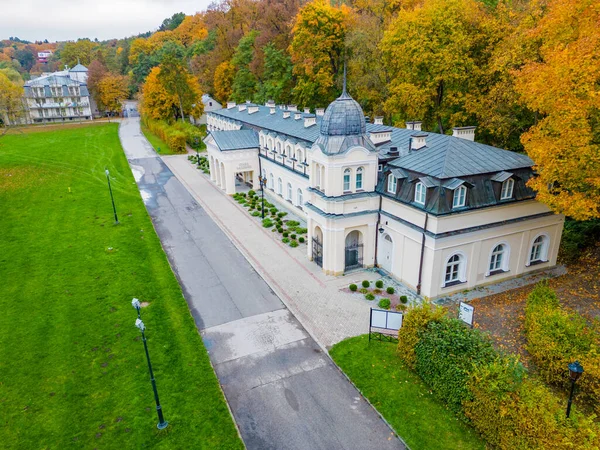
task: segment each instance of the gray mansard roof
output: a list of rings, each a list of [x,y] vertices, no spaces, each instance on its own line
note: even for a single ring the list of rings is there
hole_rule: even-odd
[[[221,151],[245,149],[258,148],[259,144],[258,134],[253,130],[231,130],[229,131],[211,131],[209,135],[213,137],[216,143]]]
[[[337,135],[331,136],[322,134],[324,116],[316,116],[316,124],[305,128],[303,119],[294,119],[295,112],[290,112],[290,117],[283,119],[283,110],[277,107],[274,114],[270,114],[270,107],[260,106],[256,112],[249,114],[247,108],[240,112],[237,107],[215,111],[208,113],[243,124],[243,128],[260,129],[295,138],[309,145],[316,143],[323,147],[330,139],[338,141],[338,148],[348,148],[353,145],[364,145],[367,149],[376,148],[381,159],[390,161],[390,166],[408,170],[441,179],[445,179],[514,170],[533,167],[534,162],[526,155],[504,150],[490,146],[452,136],[427,132],[418,132],[426,135],[426,146],[418,150],[409,151],[409,140],[417,131],[369,123],[365,124],[366,134],[357,134],[346,136]],[[370,132],[391,131],[391,140],[374,146],[366,137]],[[389,153],[394,146],[399,153],[393,158]],[[327,131],[333,124],[326,126]]]

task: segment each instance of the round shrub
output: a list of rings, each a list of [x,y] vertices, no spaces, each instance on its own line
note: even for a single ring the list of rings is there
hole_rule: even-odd
[[[273,207],[270,210],[271,214],[275,214],[273,215],[277,214],[278,210],[277,208]]]
[[[277,214],[279,215],[277,216],[281,218],[287,215],[287,212],[280,212]]]
[[[350,291],[355,292],[357,291],[357,285],[355,284],[350,284],[349,287]]]
[[[283,233],[283,237],[288,237],[289,235],[290,234],[286,231],[284,232]]]
[[[364,280],[363,282],[362,280],[362,285],[365,289],[366,288],[370,287],[370,282],[368,280]]]
[[[297,234],[306,234],[307,232],[307,228],[303,228],[297,227],[296,230]]]
[[[374,300],[375,298],[375,296],[371,293],[367,293],[366,295],[365,293],[365,298],[370,301]]]
[[[358,291],[363,294],[367,294],[369,292],[368,289],[364,288],[362,288]]]
[[[400,301],[402,304],[406,304],[408,301],[408,299],[406,295],[402,295],[401,297],[400,295]]]
[[[296,239],[297,235],[296,237],[296,234],[292,234],[290,235],[291,239]]]
[[[299,226],[299,222],[297,221],[292,220],[288,220],[286,223],[286,226],[287,224],[288,228],[295,227]]]
[[[382,290],[377,288],[376,287],[373,291],[374,294],[379,295],[382,293]]]
[[[248,196],[252,197],[257,193],[253,190],[251,190],[248,192]]]
[[[284,237],[282,240],[283,243],[289,243],[290,240],[288,239],[290,238]]]
[[[387,293],[391,295],[395,293],[395,289],[392,287],[388,287],[386,290]]]
[[[298,246],[298,242],[295,240],[291,240],[289,245],[294,248]]]
[[[277,227],[277,231],[280,233],[283,233],[283,228],[281,227]]]
[[[274,225],[270,218],[266,218],[262,220],[262,223],[263,227],[268,228],[272,227]]]
[[[305,242],[305,238],[303,237],[299,237],[299,239],[298,239],[300,243],[304,243]]]
[[[255,217],[259,216],[262,214],[258,211],[253,211],[251,215]]]
[[[390,299],[386,298],[382,298],[378,303],[378,306],[383,309],[390,309],[391,302]]]
[[[377,280],[375,283],[376,287],[380,289],[382,289],[384,285],[383,281],[381,280]]]

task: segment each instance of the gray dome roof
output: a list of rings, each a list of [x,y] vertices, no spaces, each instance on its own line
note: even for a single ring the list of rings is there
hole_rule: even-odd
[[[321,123],[320,134],[327,136],[351,136],[362,135],[366,133],[366,124],[363,110],[357,102],[344,90],[341,96],[331,103],[326,110],[323,119]]]

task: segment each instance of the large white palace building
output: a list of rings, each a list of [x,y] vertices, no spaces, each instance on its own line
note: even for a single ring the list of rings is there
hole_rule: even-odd
[[[378,266],[421,295],[433,298],[491,283],[555,265],[565,217],[551,212],[547,206],[535,200],[535,192],[525,185],[532,174],[533,161],[526,156],[474,142],[474,127],[455,128],[452,136],[421,131],[421,122],[409,122],[406,129],[384,126],[380,117],[368,124],[361,107],[344,90],[343,94],[324,109],[298,111],[295,106],[277,106],[272,101],[265,105],[228,103],[227,108],[207,113],[208,136],[205,140],[208,148],[211,180],[229,194],[235,193],[235,181],[237,176],[260,190],[259,173],[267,180],[267,189],[273,192],[273,197],[306,219],[308,231],[307,256],[328,274],[340,275],[351,269]]]

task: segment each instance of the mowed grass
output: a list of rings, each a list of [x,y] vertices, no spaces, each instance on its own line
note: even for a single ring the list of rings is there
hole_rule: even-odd
[[[485,449],[485,444],[476,431],[461,421],[439,401],[435,398],[427,387],[416,374],[407,369],[396,355],[396,344],[374,341],[369,344],[368,335],[343,340],[330,350],[330,354],[336,363],[348,376],[363,394],[387,420],[412,450]]]
[[[161,448],[243,449],[200,337],[146,211],[119,142],[116,123],[41,133],[10,135],[0,138],[0,347],[0,447],[30,449],[100,448],[104,449]],[[151,358],[168,428],[158,432],[155,406],[142,341],[134,325],[136,314],[130,303],[133,296],[150,304],[142,310]],[[121,225],[115,225],[104,169],[109,168]]]

